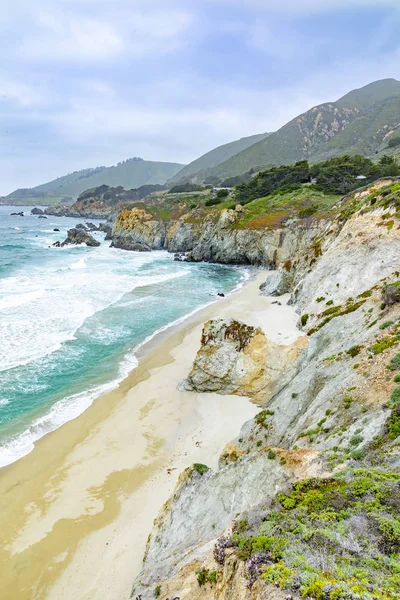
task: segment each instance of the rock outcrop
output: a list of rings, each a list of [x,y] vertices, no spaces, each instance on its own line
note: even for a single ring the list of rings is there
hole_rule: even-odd
[[[44,211],[42,209],[35,207],[31,210],[31,215],[43,215],[44,213]]]
[[[147,546],[143,570],[134,585],[134,592],[146,600],[154,596],[155,585],[160,586],[162,600],[168,596],[233,600],[272,598],[282,592],[268,585],[268,581],[287,590],[293,597],[362,598],[378,597],[384,587],[388,598],[397,585],[395,571],[369,567],[367,584],[355,571],[373,552],[380,564],[387,564],[393,544],[383,533],[383,527],[398,527],[398,511],[400,411],[400,221],[394,199],[381,206],[377,190],[364,196],[368,203],[351,207],[344,201],[337,220],[326,221],[320,235],[284,259],[290,262],[281,267],[293,278],[292,300],[309,341],[288,369],[282,366],[286,377],[279,377],[281,348],[271,346],[262,330],[234,321],[213,320],[205,325],[200,348],[188,381],[194,390],[247,394],[265,406],[255,418],[244,424],[237,438],[224,448],[216,472],[198,464],[182,473],[173,495],[160,512]],[[268,369],[273,366],[278,383],[272,391],[268,389]],[[278,274],[267,292],[276,294],[282,281]],[[340,557],[345,557],[348,573],[343,571]]]
[[[163,221],[154,219],[152,215],[143,209],[137,207],[130,210],[123,210],[118,217],[112,230],[112,247],[126,249],[124,250],[145,251],[153,249],[162,249],[164,246],[166,231],[165,223]]]
[[[291,291],[293,284],[293,274],[283,269],[280,269],[272,272],[264,283],[260,287],[261,294],[267,296],[280,296],[285,294]]]
[[[173,253],[187,253],[187,260],[196,262],[200,261],[215,262],[226,264],[261,265],[274,267],[292,257],[303,248],[311,246],[314,240],[324,232],[326,222],[314,222],[306,224],[290,224],[282,228],[261,230],[236,227],[240,214],[237,210],[224,209],[220,212],[206,210],[202,208],[187,212],[176,219],[163,220],[140,208],[122,211],[116,220],[112,232],[112,240],[115,247],[129,249],[137,244],[147,249],[165,249]]]
[[[307,346],[307,338],[300,338],[296,344],[289,346],[281,346],[268,340],[264,332],[259,328],[255,328],[235,320],[216,319],[206,323],[202,331],[201,345],[186,383],[186,388],[202,392],[217,392],[223,394],[233,394],[250,397],[259,403],[263,403],[291,376],[291,372],[298,360],[301,348]]]
[[[86,244],[87,246],[94,247],[100,246],[100,242],[94,238],[90,234],[83,230],[78,228],[73,228],[68,231],[66,240],[60,244],[60,246],[73,245]]]

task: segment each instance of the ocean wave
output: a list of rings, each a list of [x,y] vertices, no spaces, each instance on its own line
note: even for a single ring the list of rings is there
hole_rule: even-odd
[[[194,310],[158,328],[126,354],[120,363],[117,377],[107,383],[92,388],[88,390],[65,398],[55,403],[53,407],[44,415],[38,418],[21,434],[5,442],[0,448],[0,467],[6,466],[28,454],[33,450],[36,442],[47,434],[57,429],[65,423],[78,417],[100,396],[116,388],[138,364],[137,353],[147,344],[155,338],[168,330],[182,323],[207,306],[219,301],[218,297],[198,307]],[[241,269],[242,276],[238,284],[227,296],[236,293],[250,276],[248,270]],[[165,281],[173,277],[165,275],[166,276],[150,276],[146,278],[154,284],[157,278]],[[174,277],[181,276],[179,271]],[[144,281],[144,277],[141,284],[146,285]]]
[[[32,451],[36,442],[49,433],[57,429],[66,423],[76,418],[89,408],[95,399],[104,394],[116,388],[121,378],[118,379],[105,384],[94,387],[90,390],[73,395],[66,398],[55,403],[53,407],[44,415],[35,419],[29,427],[22,433],[8,440],[0,446],[0,468],[6,466],[27,455]],[[133,369],[137,363],[136,358],[131,364],[130,369]]]
[[[36,300],[42,297],[44,293],[44,290],[40,290],[19,294],[12,294],[0,300],[0,310],[11,308],[15,308]]]
[[[125,294],[138,288],[155,285],[186,275],[188,271],[182,270],[170,274],[139,276],[126,273],[109,272],[106,280],[101,273],[88,273],[82,268],[70,270],[70,274],[54,272],[47,278],[41,274],[31,282],[30,277],[14,278],[13,282],[4,285],[5,289],[10,288],[14,291],[41,282],[42,289],[20,294],[8,294],[0,302],[0,308],[4,313],[0,322],[0,330],[2,342],[0,349],[0,372],[23,366],[57,351],[67,342],[74,339],[77,332],[89,318],[119,302]],[[19,311],[18,307],[24,305],[23,311]]]

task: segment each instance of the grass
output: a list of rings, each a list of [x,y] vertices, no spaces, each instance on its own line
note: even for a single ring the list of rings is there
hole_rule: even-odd
[[[289,218],[299,218],[308,208],[312,207],[312,214],[313,218],[323,217],[330,208],[339,200],[340,196],[334,195],[326,195],[313,187],[306,184],[293,191],[276,192],[266,197],[255,200],[245,205],[243,218],[234,227],[241,228],[259,229],[279,227],[283,222]]]

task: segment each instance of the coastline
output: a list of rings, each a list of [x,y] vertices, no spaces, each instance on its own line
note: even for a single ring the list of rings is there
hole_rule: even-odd
[[[31,453],[0,471],[0,526],[3,533],[2,559],[7,566],[0,575],[0,587],[8,598],[30,600],[34,598],[92,600],[128,599],[133,579],[140,569],[147,537],[158,511],[171,493],[180,471],[194,462],[202,462],[216,468],[219,455],[225,444],[237,435],[243,423],[260,410],[246,398],[177,391],[176,385],[186,377],[199,346],[200,333],[204,321],[217,316],[238,318],[263,328],[271,340],[289,344],[302,334],[296,330],[296,316],[292,307],[271,305],[271,300],[259,295],[258,288],[268,273],[260,271],[237,292],[200,310],[180,324],[169,328],[156,339],[149,340],[145,355],[140,357],[139,364],[117,388],[99,398],[81,415],[39,440]]]

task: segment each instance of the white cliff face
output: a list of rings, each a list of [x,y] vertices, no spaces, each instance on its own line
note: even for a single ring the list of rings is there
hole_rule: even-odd
[[[399,268],[400,244],[400,231],[395,225],[389,230],[382,218],[383,214],[395,215],[394,209],[387,210],[381,209],[358,215],[345,223],[338,235],[321,240],[323,254],[317,260],[312,269],[300,282],[296,296],[296,304],[302,313],[306,311],[310,314],[317,314],[321,312],[321,308],[326,306],[326,302],[333,300],[334,305],[344,304],[350,296],[354,298],[359,294],[371,288],[376,282],[392,273]],[[317,302],[317,298],[324,298],[323,302]],[[390,223],[390,217],[385,220]]]
[[[303,476],[305,472],[316,475],[322,472],[320,463],[316,459],[317,453],[313,451],[282,453],[286,458],[286,465],[281,465],[279,460],[269,458],[268,450],[241,457],[235,462],[224,465],[216,472],[209,470],[202,475],[192,468],[186,470],[180,477],[173,495],[160,512],[149,540],[142,573],[134,588],[144,594],[147,586],[152,591],[156,582],[170,579],[179,573],[187,565],[194,561],[202,560],[213,551],[214,542],[229,526],[236,515],[272,498],[292,480]],[[174,594],[179,595],[179,589],[175,589]]]
[[[354,449],[361,455],[377,436],[384,436],[390,411],[388,403],[393,385],[393,373],[387,370],[394,355],[400,352],[400,303],[395,300],[388,306],[382,305],[386,285],[400,281],[400,221],[392,208],[385,208],[385,220],[381,209],[355,214],[345,223],[325,223],[324,236],[311,236],[310,231],[297,234],[303,242],[290,243],[290,234],[281,238],[282,259],[291,261],[284,269],[294,277],[295,289],[292,298],[309,336],[300,353],[295,345],[290,350],[271,344],[262,330],[239,323],[232,328],[237,332],[231,337],[232,322],[216,321],[205,324],[202,343],[189,376],[189,383],[196,389],[246,394],[264,404],[264,410],[254,419],[245,424],[235,440],[224,449],[218,471],[201,473],[188,469],[181,477],[174,494],[161,511],[150,538],[143,571],[135,583],[135,589],[146,600],[152,596],[155,584],[162,582],[165,592],[161,599],[173,594],[182,598],[203,598],[213,600],[274,599],[275,590],[259,580],[251,590],[245,584],[248,574],[235,553],[228,550],[223,566],[214,561],[213,548],[217,537],[229,533],[232,522],[244,513],[268,506],[274,495],[297,479],[326,475],[345,468],[351,460]],[[217,584],[200,589],[197,582],[196,570],[203,567],[218,570]],[[268,385],[269,369],[277,366],[274,390]],[[298,354],[288,370],[287,357],[291,351]],[[395,452],[390,461],[399,467],[400,458]],[[277,232],[267,233],[270,241]]]

